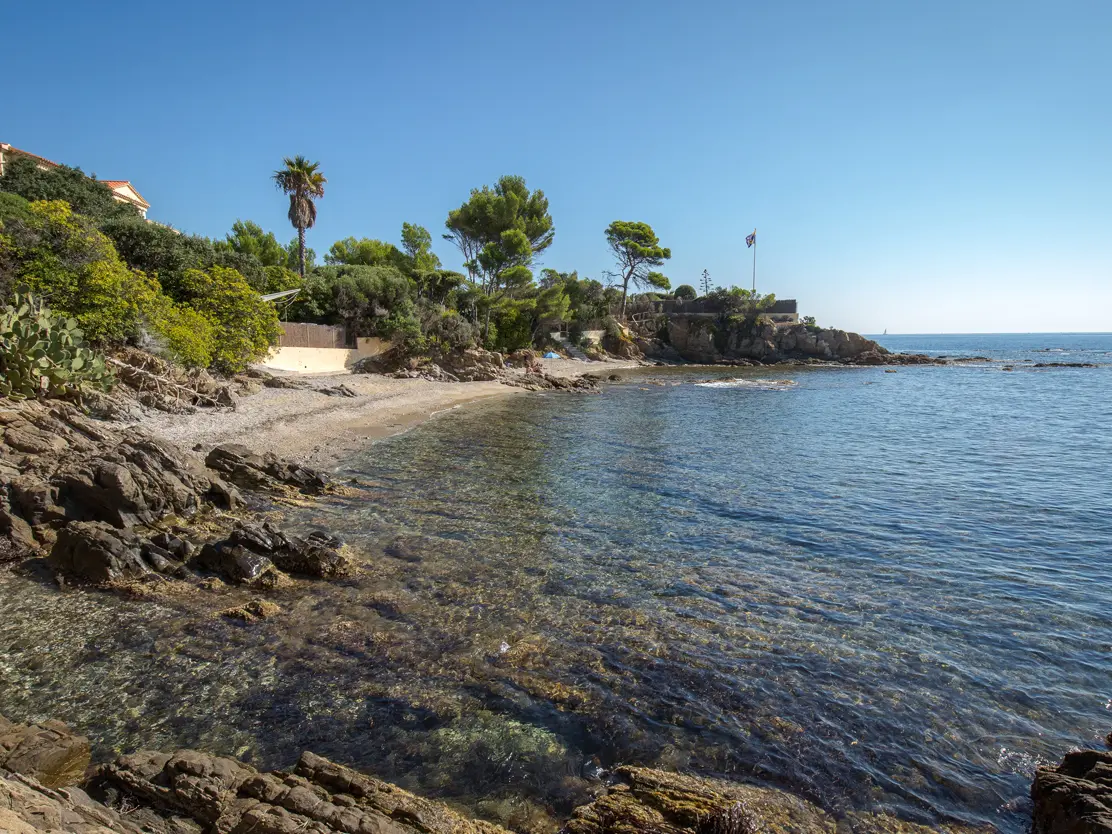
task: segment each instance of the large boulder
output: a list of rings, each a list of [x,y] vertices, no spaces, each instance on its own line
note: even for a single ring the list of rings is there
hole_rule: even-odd
[[[15,724],[0,716],[0,769],[30,777],[47,787],[54,788],[74,785],[81,781],[91,761],[90,743],[86,737],[75,734],[64,723],[52,720],[30,725]]]
[[[856,834],[973,834],[984,830],[948,823],[929,826],[908,822],[885,813],[849,812],[840,820],[803,798],[772,788],[691,776],[645,768],[623,766],[616,770],[607,792],[591,803],[576,809],[563,830],[568,834],[633,834],[640,831],[661,834],[835,834],[846,831]]]
[[[306,494],[320,494],[329,486],[329,479],[325,474],[313,469],[284,461],[272,453],[256,454],[243,445],[230,443],[214,447],[206,457],[205,464],[238,486],[248,489],[273,489],[281,485],[292,487]]]
[[[178,577],[184,576],[187,572],[179,556],[154,542],[143,540],[131,530],[117,528],[105,522],[71,522],[59,531],[48,558],[49,563],[64,575],[80,581],[95,583],[103,583],[142,578],[155,574]]]
[[[207,544],[195,561],[198,567],[216,572],[237,583],[254,583],[260,580],[271,567],[287,573],[322,578],[337,578],[354,574],[357,569],[356,564],[341,551],[343,544],[338,538],[319,531],[313,531],[304,537],[290,536],[278,530],[269,523],[259,524],[240,524],[226,539]]]
[[[1038,770],[1032,785],[1033,815],[1033,834],[1112,834],[1112,752],[1086,750],[1068,753],[1057,767],[1045,767]]]
[[[437,363],[445,371],[462,381],[492,381],[501,379],[505,374],[504,356],[500,353],[476,348],[451,353],[441,358]]]

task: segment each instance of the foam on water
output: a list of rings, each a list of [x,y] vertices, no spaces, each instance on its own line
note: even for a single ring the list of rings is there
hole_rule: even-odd
[[[736,378],[711,381],[707,381],[696,383],[699,387],[710,388],[734,388],[769,391],[780,391],[789,390],[798,384],[793,380],[787,379],[754,379]]]

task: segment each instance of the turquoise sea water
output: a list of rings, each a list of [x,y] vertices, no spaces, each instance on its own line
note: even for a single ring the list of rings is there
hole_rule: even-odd
[[[201,745],[276,766],[306,747],[524,828],[568,811],[617,763],[648,764],[758,781],[804,793],[831,809],[884,809],[918,821],[957,819],[1019,833],[1028,823],[1025,798],[1033,766],[1078,745],[1097,745],[1112,723],[1112,336],[883,336],[887,348],[1000,360],[951,367],[686,370],[660,369],[608,387],[598,396],[515,396],[468,406],[368,448],[340,470],[359,481],[355,495],[289,515],[291,524],[324,526],[346,538],[369,565],[366,578],[338,584],[307,583],[279,598],[286,615],[248,628],[174,606],[65,594],[21,575],[0,580],[0,712],[18,718],[52,715],[73,721],[99,741],[115,747]],[[1054,361],[1094,363],[1095,368],[1034,368]]]

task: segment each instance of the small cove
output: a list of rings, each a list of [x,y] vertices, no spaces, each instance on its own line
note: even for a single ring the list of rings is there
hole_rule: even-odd
[[[340,583],[303,583],[277,596],[285,615],[247,628],[214,618],[182,601],[155,605],[56,589],[20,574],[0,577],[0,712],[14,718],[58,716],[114,748],[194,746],[246,757],[257,765],[287,765],[306,747],[426,794],[445,796],[500,818],[509,804],[524,814],[565,813],[588,794],[603,769],[625,761],[756,780],[808,794],[830,809],[882,808],[919,821],[954,818],[1022,831],[1030,767],[1108,732],[1112,648],[1107,571],[1112,542],[1112,489],[1107,478],[1112,427],[1109,368],[1001,371],[990,365],[946,368],[747,370],[712,374],[722,385],[700,385],[707,371],[663,371],[607,388],[601,396],[540,395],[478,403],[368,447],[340,470],[360,482],[356,495],[287,514],[288,523],[334,530],[368,561],[364,578]]]

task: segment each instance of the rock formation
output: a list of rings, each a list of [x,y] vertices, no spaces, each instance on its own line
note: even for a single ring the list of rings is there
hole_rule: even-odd
[[[236,485],[265,492],[318,494],[330,488],[324,474],[231,444],[214,448],[204,460],[138,428],[121,428],[91,419],[69,403],[17,403],[0,414],[0,561],[42,554],[57,573],[72,580],[97,584],[172,579],[191,579],[194,571],[214,572],[235,583],[274,588],[287,573],[329,579],[353,574],[357,568],[338,540],[319,531],[304,537],[288,536],[269,524],[241,523],[232,515],[213,515],[209,510],[242,512],[244,501]],[[204,530],[190,527],[192,517],[206,517]]]
[[[291,771],[263,773],[236,760],[188,750],[170,754],[145,751],[127,755],[94,769],[85,781],[90,756],[88,742],[57,721],[33,726],[13,725],[0,717],[0,831],[15,834],[63,833],[84,834],[198,834],[213,832],[236,834],[508,834],[505,829],[491,823],[469,819],[442,805],[306,752]]]
[[[873,365],[888,364],[929,364],[935,361],[927,357],[891,353],[877,343],[858,334],[835,329],[818,329],[804,325],[778,326],[770,323],[750,326],[743,322],[734,322],[707,315],[671,315],[666,319],[667,343],[648,341],[646,354],[652,357],[658,352],[667,354],[669,347],[687,362],[714,363],[731,360],[747,360],[755,363],[770,364],[789,360]]]
[[[57,721],[31,727],[12,725],[0,718],[0,831],[33,834],[61,831],[91,834],[315,834],[509,834],[494,823],[470,819],[440,803],[426,799],[306,751],[289,771],[262,772],[237,760],[190,750],[167,753],[140,751],[82,773],[89,760],[88,743]],[[882,814],[851,812],[837,819],[811,802],[779,790],[636,767],[620,767],[594,801],[575,810],[563,829],[566,834],[871,834],[969,833],[968,827],[944,824],[927,827]],[[1106,828],[1054,828],[1055,832],[1106,832]],[[9,738],[14,740],[13,751],[26,750],[26,754],[4,757]]]
[[[1057,767],[1040,768],[1037,772],[1032,787],[1034,834],[1112,834],[1112,752],[1087,750],[1068,753]]]

